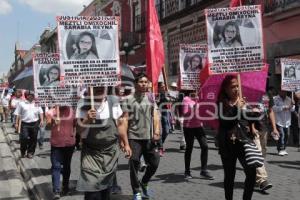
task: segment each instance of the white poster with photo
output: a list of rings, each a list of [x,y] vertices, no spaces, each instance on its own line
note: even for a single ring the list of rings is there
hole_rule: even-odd
[[[264,65],[264,50],[262,30],[261,6],[257,5],[252,6],[245,6],[229,8],[223,8],[207,9],[205,10],[207,30],[208,50],[208,58],[210,74],[216,74],[236,72],[255,71],[261,70]]]
[[[281,78],[282,76],[281,84],[281,89],[285,91],[296,91],[300,89],[300,60],[298,59],[292,59],[282,58],[280,59],[281,67]]]
[[[44,53],[38,54],[33,54],[33,65],[34,83],[34,87],[36,98],[36,103],[41,106],[49,105],[50,107],[55,105],[64,106],[75,106],[77,102],[77,89],[72,86],[63,86],[60,80],[62,70],[59,66],[59,54],[54,53],[50,54]]]
[[[119,41],[118,31],[119,17],[113,16],[57,16],[58,37],[60,58],[60,63],[63,68],[62,77],[66,85],[71,85],[76,86],[80,85],[89,86],[114,86],[120,83],[120,72],[119,49],[118,39]]]
[[[180,83],[181,89],[191,89],[198,90],[200,87],[200,73],[201,71],[204,67],[206,63],[207,55],[207,47],[206,45],[198,44],[180,44],[180,51],[179,55],[180,63]]]

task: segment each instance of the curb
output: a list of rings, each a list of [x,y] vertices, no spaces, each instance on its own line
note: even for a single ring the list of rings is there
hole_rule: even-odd
[[[46,200],[51,199],[52,195],[53,194],[46,190],[39,184],[46,183],[50,180],[46,179],[39,169],[39,167],[36,162],[32,159],[21,158],[21,157],[18,146],[15,141],[13,137],[14,135],[17,139],[19,135],[12,134],[7,130],[7,126],[2,126],[3,133],[6,138],[7,142],[15,160],[20,169],[20,172],[23,177],[25,183],[27,187],[27,189],[30,194],[30,199],[39,200]],[[31,169],[34,169],[34,173],[33,173]]]
[[[0,195],[1,198],[6,199],[24,199],[28,200],[29,198],[29,194],[28,194],[26,185],[23,178],[20,173],[20,169],[19,169],[14,155],[11,150],[10,146],[7,144],[11,143],[8,141],[4,130],[3,131],[4,126],[2,125],[1,124],[0,131],[0,154],[3,165],[1,167],[4,172],[4,180],[7,185],[2,186],[8,188],[8,192],[4,194],[4,193]],[[6,196],[1,196],[1,195],[8,195]]]

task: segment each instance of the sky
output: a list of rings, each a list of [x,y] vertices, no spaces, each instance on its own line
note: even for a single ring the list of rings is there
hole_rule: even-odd
[[[0,35],[0,72],[1,78],[3,73],[7,74],[14,60],[14,53],[15,43],[18,41],[20,45],[21,49],[28,50],[35,44],[38,43],[39,39],[45,28],[49,26],[52,28],[56,27],[55,16],[60,15],[69,15],[76,16],[83,9],[83,5],[89,5],[92,0],[0,0],[0,22],[1,26]]]

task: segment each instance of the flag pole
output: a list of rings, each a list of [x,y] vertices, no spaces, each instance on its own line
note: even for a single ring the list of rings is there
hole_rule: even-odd
[[[164,64],[162,70],[163,76],[163,80],[165,84],[166,91],[170,90],[168,88],[168,83],[165,69],[165,65]]]

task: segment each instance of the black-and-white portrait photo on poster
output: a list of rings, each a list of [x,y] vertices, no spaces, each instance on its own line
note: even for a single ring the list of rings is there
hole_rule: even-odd
[[[53,87],[59,86],[60,80],[60,70],[58,62],[57,64],[52,64],[42,65],[39,71],[39,84],[40,86],[44,86],[48,87],[51,86],[55,86]]]
[[[120,75],[119,43],[119,17],[115,16],[58,16],[57,18],[59,50],[60,56],[60,64],[63,68],[62,75],[65,84],[75,86],[81,85],[82,86],[114,86],[120,83]]]
[[[262,32],[262,26],[260,6],[241,6],[243,7],[207,9],[205,11],[207,28],[208,46],[208,56],[210,67],[211,74],[218,73],[253,71],[260,70],[263,66],[264,52]]]
[[[180,56],[179,54],[180,62],[180,75],[181,89],[194,89],[196,90],[200,88],[200,73],[204,66],[205,66],[207,58],[207,46],[202,44],[180,44]]]
[[[111,30],[94,30],[90,31],[69,31],[66,35],[65,42],[65,46],[64,57],[70,60],[82,60],[86,59],[89,60],[102,58],[103,59],[110,59],[115,58],[115,54],[116,54],[114,46],[115,40],[112,38],[115,38],[115,33]]]
[[[47,105],[50,106],[56,105],[65,106],[72,106],[76,105],[77,99],[77,91],[75,87],[65,87],[60,80],[61,70],[59,63],[59,54],[55,53],[41,53],[33,55],[33,65],[34,83],[34,87],[36,98],[36,104],[43,106]]]
[[[282,77],[281,82],[281,89],[287,91],[296,91],[300,89],[300,60],[298,59],[281,58],[280,60],[281,66],[281,73]]]

